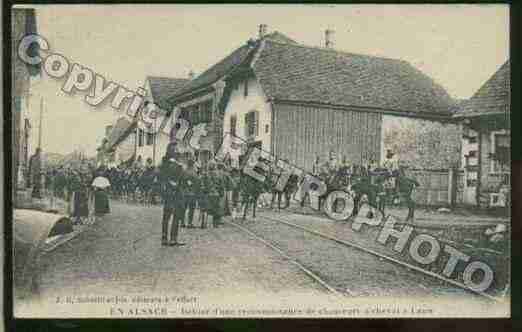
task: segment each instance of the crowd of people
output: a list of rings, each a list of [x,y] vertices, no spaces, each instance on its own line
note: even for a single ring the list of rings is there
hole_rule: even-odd
[[[94,179],[101,176],[105,176],[105,171],[103,167],[96,168],[91,164],[84,162],[77,165],[63,165],[48,167],[41,172],[42,176],[42,186],[43,191],[40,195],[46,194],[64,200],[67,204],[67,212],[71,217],[74,224],[81,224],[92,223],[95,216],[101,216],[110,213],[109,196],[108,188],[102,188],[93,186]],[[35,179],[34,183],[37,183]]]
[[[162,245],[173,246],[184,244],[177,240],[179,227],[194,228],[220,227],[223,216],[230,215],[235,219],[242,215],[243,220],[250,208],[255,219],[256,207],[264,206],[273,208],[275,203],[278,209],[284,209],[289,207],[292,195],[298,191],[299,181],[297,175],[291,175],[283,189],[276,189],[273,169],[265,173],[266,180],[262,183],[248,176],[244,176],[243,172],[228,165],[211,160],[202,165],[194,158],[178,152],[176,143],[170,143],[160,164],[156,167],[150,157],[143,166],[139,157],[136,162],[112,166],[85,164],[75,167],[64,165],[47,169],[44,173],[44,190],[69,202],[69,211],[74,223],[91,223],[92,211],[96,217],[110,212],[109,198],[135,204],[152,205],[163,204],[162,233]],[[351,175],[363,171],[347,164],[346,158],[339,162],[332,158],[324,162],[317,158],[312,173],[327,184],[329,190],[347,186]],[[107,178],[107,186],[95,186],[95,178]],[[382,170],[379,165],[371,165],[364,168],[365,172]],[[309,196],[305,193],[298,198],[302,207]],[[392,161],[393,154],[388,153],[385,163]],[[395,169],[396,165],[385,165],[386,170]]]

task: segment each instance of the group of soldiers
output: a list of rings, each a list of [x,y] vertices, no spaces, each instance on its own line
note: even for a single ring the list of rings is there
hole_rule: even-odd
[[[83,217],[87,189],[95,176],[102,176],[107,178],[111,184],[108,192],[112,198],[134,203],[151,204],[163,203],[162,232],[162,245],[169,246],[184,245],[178,239],[179,227],[193,228],[197,227],[206,228],[211,217],[213,227],[220,227],[223,216],[230,215],[236,219],[242,207],[244,219],[249,206],[253,208],[254,216],[259,197],[266,193],[271,196],[270,208],[277,199],[277,208],[287,208],[290,204],[291,196],[298,191],[298,177],[292,177],[283,191],[276,191],[271,184],[272,180],[271,172],[267,173],[265,184],[243,175],[241,171],[211,160],[203,166],[196,160],[178,151],[176,143],[172,142],[169,146],[159,166],[154,166],[150,157],[143,166],[135,163],[125,166],[109,167],[101,166],[97,169],[91,167],[86,170],[61,167],[46,172],[46,184],[53,180],[53,189],[56,196],[68,199],[71,193],[77,193],[75,199],[76,213]],[[312,172],[331,187],[342,187],[346,185],[345,181],[356,170],[344,160],[340,163],[329,161],[322,163],[317,160]],[[392,153],[388,151],[386,160],[380,165],[369,165],[365,171],[378,171],[384,169],[393,178],[397,169],[397,164]],[[306,196],[301,196],[301,206],[305,204]],[[281,205],[283,197],[285,202]],[[261,201],[266,203],[267,199]]]
[[[199,209],[199,228],[207,228],[208,217],[212,217],[212,227],[218,227],[223,224],[222,217],[229,214],[231,209],[236,208],[238,203],[238,195],[229,193],[238,192],[240,187],[238,175],[227,171],[225,164],[209,162],[203,167],[199,167],[196,161],[177,152],[176,143],[170,143],[159,167],[159,180],[164,205],[162,223],[162,246],[179,246],[185,244],[177,240],[179,227],[195,228],[195,210]],[[172,218],[172,223],[169,230],[169,225]]]
[[[235,219],[241,210],[245,219],[248,208],[252,208],[254,219],[258,200],[265,193],[271,195],[270,207],[273,208],[276,199],[278,208],[287,208],[290,204],[291,196],[297,192],[299,183],[297,176],[291,177],[283,191],[277,191],[273,185],[274,179],[271,171],[267,171],[265,183],[261,183],[238,170],[221,163],[210,162],[204,167],[200,167],[196,161],[177,152],[175,143],[171,143],[156,173],[162,198],[164,205],[162,228],[162,245],[184,245],[177,240],[178,227],[194,228],[194,210],[199,209],[199,223],[201,228],[206,228],[208,215],[212,217],[214,227],[221,225],[223,216],[230,215]],[[343,187],[345,179],[350,179],[351,175],[358,172],[345,161],[339,164],[329,161],[314,169],[314,174],[325,181],[329,187]],[[381,165],[369,165],[364,168],[370,179],[372,171],[393,180],[398,176],[398,163],[395,155],[388,150],[385,159]],[[301,205],[305,204],[306,196],[301,196]],[[170,219],[173,219],[173,223],[168,233]],[[385,190],[395,190],[394,186]],[[281,206],[283,197],[286,203]]]

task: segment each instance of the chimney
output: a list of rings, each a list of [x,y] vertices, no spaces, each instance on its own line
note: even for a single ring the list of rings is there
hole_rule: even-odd
[[[195,76],[196,76],[194,71],[192,70],[190,70],[188,74],[188,78],[191,80],[195,78]]]
[[[334,35],[335,31],[331,29],[327,29],[326,31],[325,29],[325,48],[333,48],[334,46]]]
[[[259,39],[261,39],[265,37],[267,33],[267,28],[269,27],[265,24],[260,24],[259,26],[259,30],[258,35]]]

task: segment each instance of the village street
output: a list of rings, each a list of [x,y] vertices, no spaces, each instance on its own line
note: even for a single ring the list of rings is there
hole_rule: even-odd
[[[148,207],[112,201],[112,213],[101,218],[75,238],[45,254],[41,262],[38,283],[40,300],[65,309],[71,303],[65,303],[63,299],[85,296],[126,295],[176,294],[189,303],[205,296],[257,295],[267,295],[278,302],[297,294],[316,299],[329,300],[340,294],[342,298],[392,297],[397,298],[416,297],[442,299],[447,297],[472,303],[485,308],[489,301],[445,282],[356,249],[277,223],[280,220],[337,237],[337,238],[401,260],[401,256],[391,250],[394,245],[383,246],[375,241],[376,233],[364,228],[357,233],[345,222],[337,222],[321,216],[262,210],[255,221],[250,219],[243,223],[230,223],[228,217],[223,227],[202,229],[180,229],[180,240],[188,244],[181,247],[164,247],[160,245],[161,210],[159,206]],[[20,301],[19,311],[23,312],[24,301]],[[329,290],[322,283],[333,288]]]

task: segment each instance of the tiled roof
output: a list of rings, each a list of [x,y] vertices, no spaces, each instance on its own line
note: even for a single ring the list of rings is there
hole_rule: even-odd
[[[205,87],[217,81],[237,66],[242,63],[249,53],[251,49],[248,45],[244,45],[238,48],[225,58],[196,77],[183,87],[178,93],[169,95],[172,96],[177,97],[188,93],[197,89]]]
[[[259,44],[259,40],[250,40],[249,42],[233,51],[232,53],[199,75],[186,85],[177,94],[170,94],[171,97],[175,98],[196,90],[200,88],[203,88],[217,81],[229,73],[246,60],[248,56]],[[262,38],[265,40],[271,40],[282,43],[298,44],[294,40],[283,34],[277,31],[275,31]]]
[[[113,149],[131,133],[132,129],[134,129],[136,125],[136,122],[132,122],[125,118],[121,116],[117,121],[110,133],[107,143],[105,145],[105,149],[108,151]]]
[[[148,76],[147,79],[149,82],[153,99],[155,103],[166,110],[170,107],[167,102],[167,98],[177,93],[190,81],[189,79],[177,78],[162,77]]]
[[[264,38],[265,39],[269,39],[273,41],[284,43],[298,44],[296,41],[281,33],[277,31],[275,31],[271,33],[266,35]]]
[[[268,97],[281,100],[318,103],[345,106],[366,107],[392,111],[447,115],[455,106],[455,102],[441,86],[437,84],[429,77],[405,61],[341,52],[337,50],[306,46],[290,43],[282,43],[272,40],[266,40],[253,66],[253,70]]]
[[[471,98],[462,104],[458,111],[454,116],[457,117],[469,117],[489,114],[508,113],[510,110],[510,64],[508,59],[489,80],[485,82]]]

